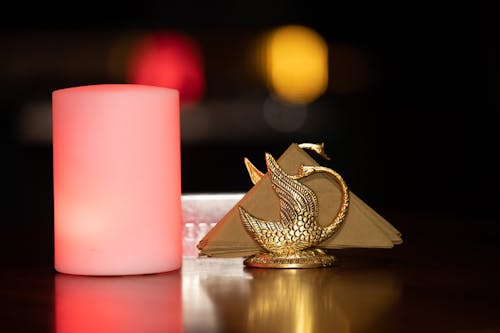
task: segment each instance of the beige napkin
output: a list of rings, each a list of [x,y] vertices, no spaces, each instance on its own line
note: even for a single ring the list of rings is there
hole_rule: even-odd
[[[253,215],[265,220],[279,220],[279,200],[272,188],[267,174],[252,187],[247,193],[198,243],[199,254],[217,257],[244,257],[265,251],[253,240],[245,230],[241,222],[237,206],[241,206]],[[341,228],[334,236],[320,244],[319,248],[330,249],[353,248],[391,248],[396,244],[402,243],[401,233],[386,220],[350,191],[350,204],[347,216]],[[339,186],[335,180],[327,174],[319,173],[304,178],[300,181],[312,189],[317,195],[319,203],[319,212],[318,223],[325,226],[331,223],[336,214],[340,204],[341,194]],[[279,165],[289,174],[297,174],[300,165],[319,165],[309,154],[294,143],[286,150],[278,160]]]

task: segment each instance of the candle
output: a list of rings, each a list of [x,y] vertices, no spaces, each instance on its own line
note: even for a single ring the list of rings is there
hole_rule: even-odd
[[[177,90],[144,85],[122,84],[104,84],[75,87],[57,90],[52,93],[53,129],[54,229],[54,251],[55,269],[62,273],[86,275],[126,275],[164,272],[179,269],[182,261],[182,242],[179,97]]]

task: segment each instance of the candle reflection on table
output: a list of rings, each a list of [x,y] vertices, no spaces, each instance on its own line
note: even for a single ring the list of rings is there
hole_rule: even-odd
[[[55,275],[55,332],[60,333],[105,333],[169,332],[178,333],[183,332],[181,273],[177,272],[149,275],[110,277],[94,277],[59,274]]]

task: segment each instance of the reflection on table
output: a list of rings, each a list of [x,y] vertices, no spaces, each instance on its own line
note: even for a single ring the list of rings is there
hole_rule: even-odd
[[[377,323],[397,304],[401,291],[400,283],[394,276],[382,271],[359,272],[355,271],[337,271],[333,268],[317,269],[245,269],[240,259],[220,259],[202,258],[200,259],[185,259],[183,271],[184,326],[187,332],[325,332],[370,332]]]
[[[138,276],[100,277],[77,276],[61,274],[55,274],[55,333],[108,333],[115,332],[119,333],[156,332],[182,332],[182,314],[181,275],[178,271],[170,273]]]

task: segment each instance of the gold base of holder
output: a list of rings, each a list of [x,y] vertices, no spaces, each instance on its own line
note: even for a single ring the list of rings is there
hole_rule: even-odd
[[[336,258],[332,255],[326,254],[323,250],[315,248],[316,249],[308,249],[291,254],[262,253],[251,256],[244,260],[245,266],[260,268],[316,268],[333,266]]]

